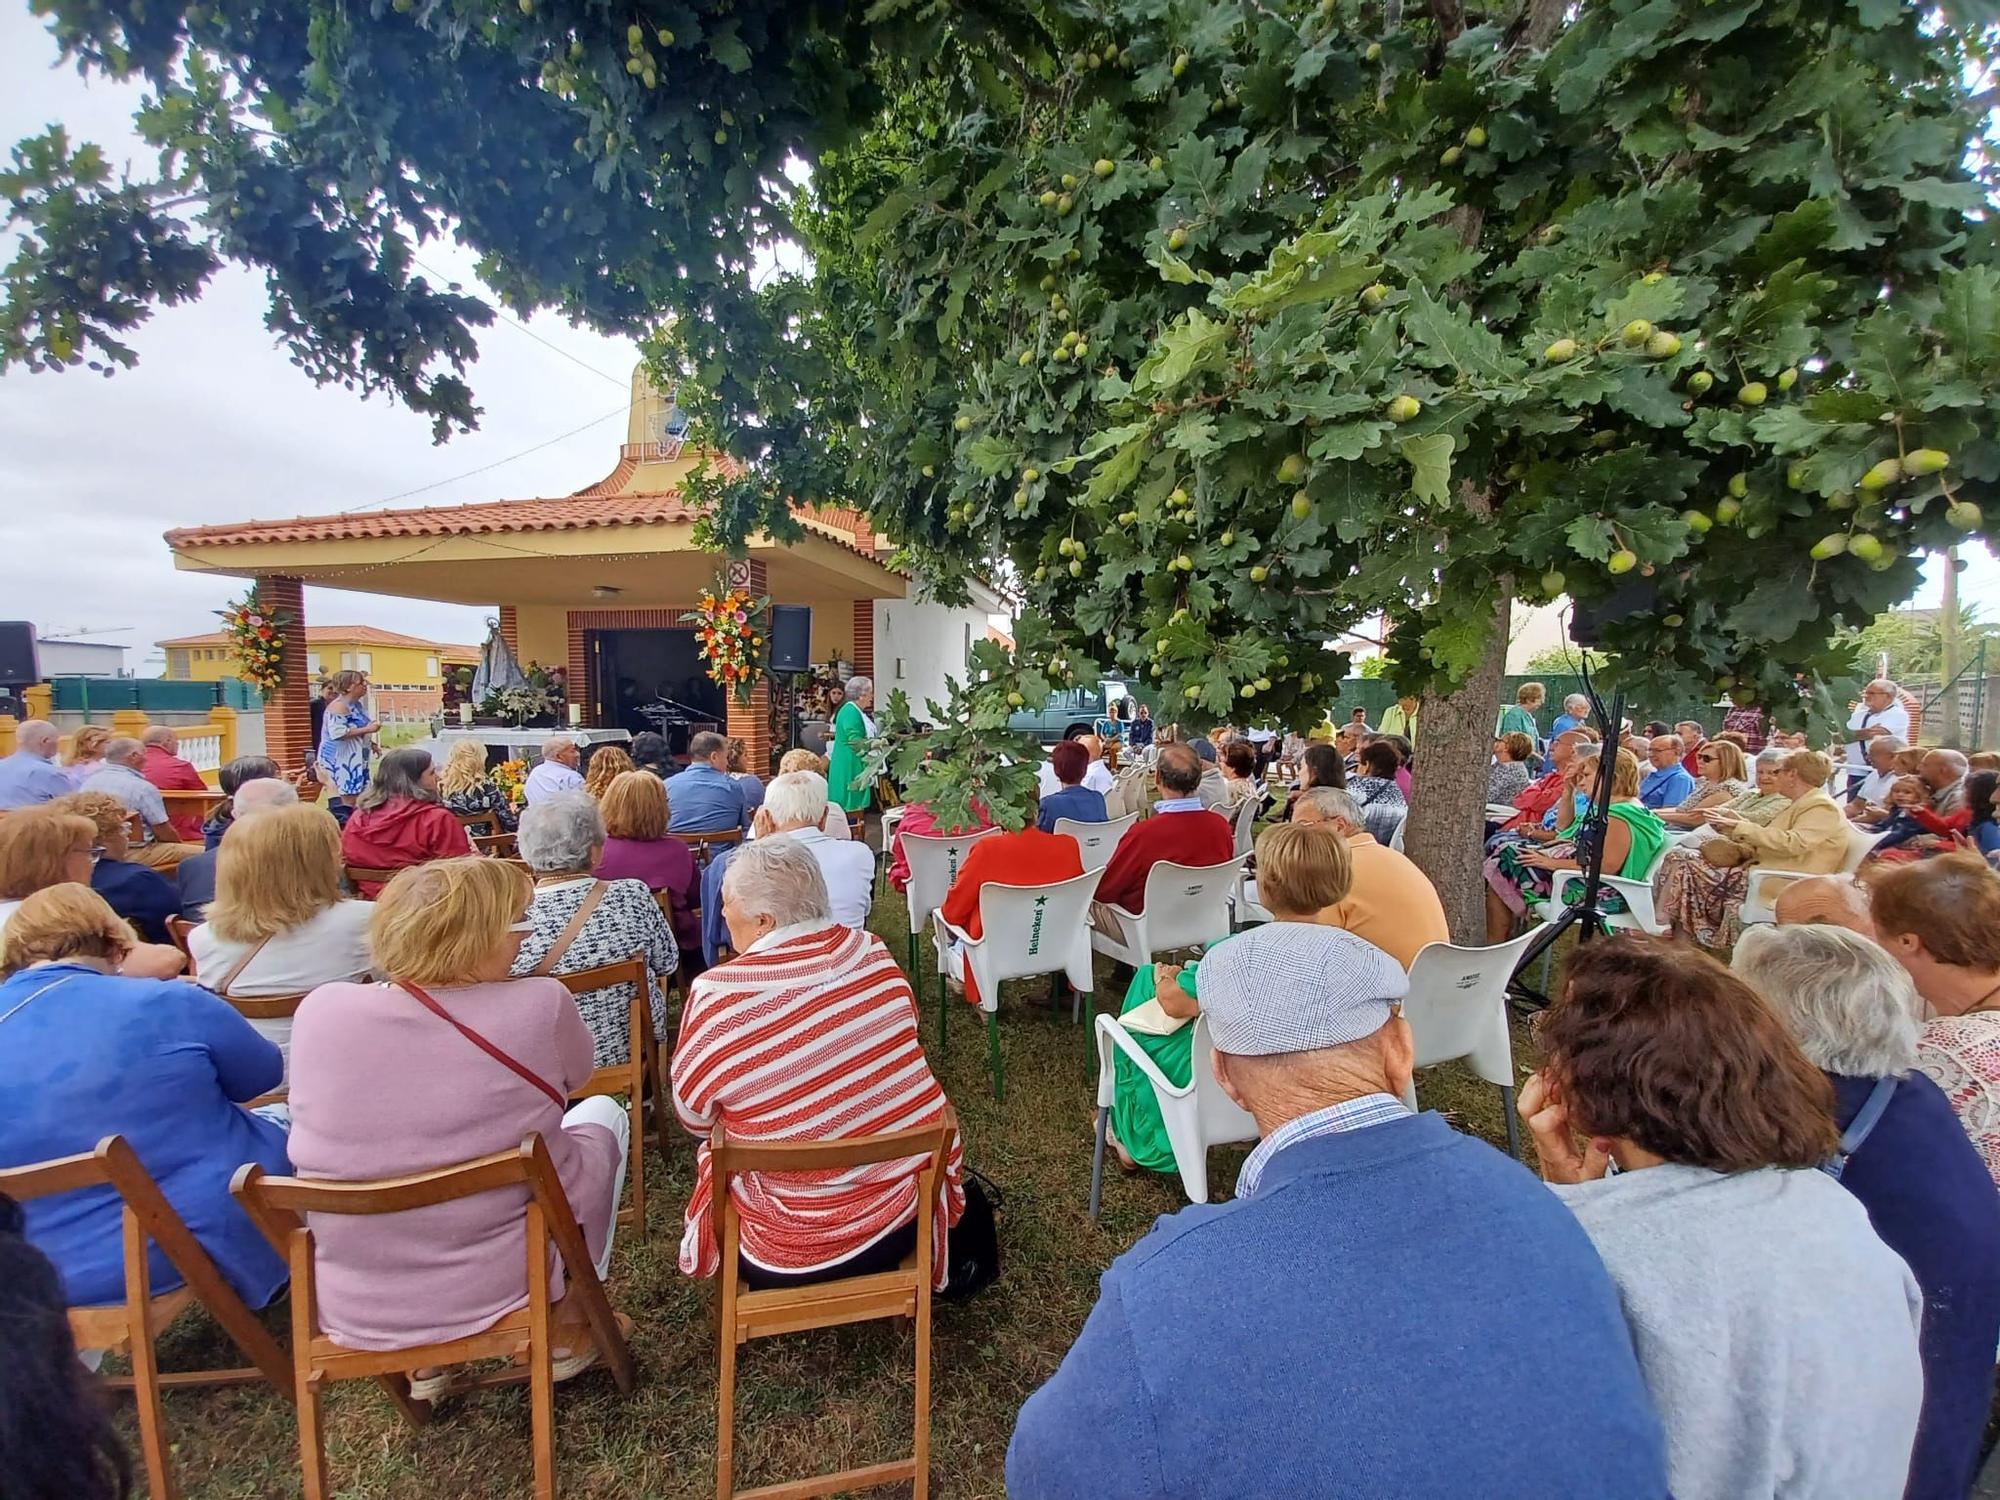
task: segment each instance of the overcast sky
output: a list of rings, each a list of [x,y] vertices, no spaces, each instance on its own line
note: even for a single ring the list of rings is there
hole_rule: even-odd
[[[7,562],[0,617],[29,619],[46,632],[130,628],[98,637],[133,646],[127,665],[144,670],[155,640],[215,628],[213,614],[242,584],[175,572],[162,537],[173,526],[361,508],[428,486],[395,505],[442,504],[566,494],[603,476],[615,462],[635,348],[540,315],[523,330],[502,314],[482,336],[481,357],[467,375],[484,413],[479,431],[434,447],[427,420],[385,400],[316,386],[291,364],[262,327],[266,300],[258,277],[226,267],[195,304],[161,311],[132,339],[139,365],[108,380],[87,371],[0,376],[0,555]],[[0,0],[0,150],[56,120],[144,172],[150,160],[129,126],[135,93],[52,68],[56,49],[20,0]],[[481,641],[484,610],[386,597],[309,589],[308,623],[367,623],[442,640]],[[2000,567],[1982,546],[1973,546],[1962,593],[2000,614]],[[454,246],[433,244],[418,253],[431,268],[471,283],[471,258]],[[1935,602],[1936,562],[1921,602]]]

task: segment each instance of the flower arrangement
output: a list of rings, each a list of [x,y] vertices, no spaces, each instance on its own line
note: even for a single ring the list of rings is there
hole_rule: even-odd
[[[258,588],[254,585],[243,598],[215,612],[223,619],[230,652],[242,679],[267,695],[277,692],[282,680],[282,654],[286,639],[285,631],[294,622],[290,613],[265,609]]]
[[[524,760],[511,759],[499,763],[491,768],[489,775],[496,788],[506,797],[510,807],[517,810],[523,806],[525,799],[525,782],[528,766]]]
[[[478,706],[479,714],[492,718],[499,718],[518,727],[526,726],[533,721],[553,714],[555,701],[546,687],[532,681],[489,692]]]
[[[719,685],[734,692],[739,701],[748,701],[756,679],[763,670],[768,598],[753,597],[747,589],[728,587],[719,582],[701,594],[697,608],[682,617],[684,622],[695,625],[699,652],[707,664],[707,676]]]

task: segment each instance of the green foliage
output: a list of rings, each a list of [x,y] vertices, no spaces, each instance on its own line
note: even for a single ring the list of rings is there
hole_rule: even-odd
[[[1901,610],[1886,613],[1850,636],[1863,668],[1872,674],[1879,656],[1888,655],[1888,675],[1894,678],[1937,675],[1942,670],[1944,650],[1943,621],[1939,610]],[[1960,607],[1959,639],[1961,664],[1969,663],[1981,642],[1986,642],[1989,662],[1997,659],[1993,642],[2000,637],[2000,624],[1981,619],[1978,607],[1968,604]]]
[[[736,457],[694,481],[718,546],[763,527],[788,534],[792,500],[854,499],[897,539],[900,561],[945,588],[971,570],[1018,582],[1049,644],[964,690],[975,717],[1052,665],[1140,674],[1175,711],[1307,722],[1337,671],[1318,647],[1366,615],[1388,615],[1399,687],[1451,689],[1492,650],[1497,594],[1601,601],[1627,569],[1657,595],[1606,633],[1629,690],[1654,699],[1733,689],[1795,714],[1792,677],[1839,678],[1857,629],[1913,588],[1919,553],[1985,528],[1999,471],[2000,303],[1982,119],[1964,84],[1992,62],[1988,34],[1884,0],[1541,0],[1487,22],[1450,3],[1385,12],[1371,0],[1002,0],[847,7],[822,0],[516,1],[42,0],[53,31],[79,66],[149,85],[140,127],[161,151],[154,178],[127,184],[57,134],[23,146],[1,184],[21,239],[0,312],[0,365],[129,360],[118,339],[156,302],[194,294],[222,257],[269,274],[275,327],[314,377],[393,392],[448,432],[477,414],[455,374],[490,309],[413,275],[412,244],[444,231],[464,237],[505,302],[656,335],[704,437]],[[811,251],[811,275],[753,279],[758,253],[789,236]]]
[[[1581,665],[1595,677],[1610,665],[1610,659],[1602,651],[1570,645],[1562,645],[1543,649],[1531,655],[1520,670],[1527,674],[1568,675],[1576,673]]]

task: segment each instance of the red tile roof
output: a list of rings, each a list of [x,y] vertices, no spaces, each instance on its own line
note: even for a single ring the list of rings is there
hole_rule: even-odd
[[[405,538],[575,530],[695,520],[696,513],[677,492],[616,496],[589,495],[490,502],[457,506],[361,512],[177,528],[166,533],[167,544],[175,550],[260,543],[327,541],[372,538]]]
[[[476,660],[479,648],[436,642],[364,625],[341,625],[321,626],[308,624],[305,634],[308,645],[349,643],[385,647],[400,647],[436,652],[442,655],[463,655]],[[154,642],[163,647],[212,646],[226,644],[229,638],[223,632],[213,632]]]

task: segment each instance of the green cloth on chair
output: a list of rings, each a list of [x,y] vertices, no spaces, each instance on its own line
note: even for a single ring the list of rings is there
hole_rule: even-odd
[[[1116,1089],[1111,1115],[1112,1129],[1132,1160],[1144,1169],[1163,1172],[1175,1172],[1177,1164],[1153,1085],[1122,1050],[1113,1050]],[[1185,1087],[1192,1078],[1193,1021],[1164,1036],[1128,1032],[1174,1087]],[[1120,1016],[1156,998],[1154,968],[1149,964],[1136,971],[1121,1008]],[[1184,988],[1193,993],[1195,965],[1189,965],[1183,972]]]

